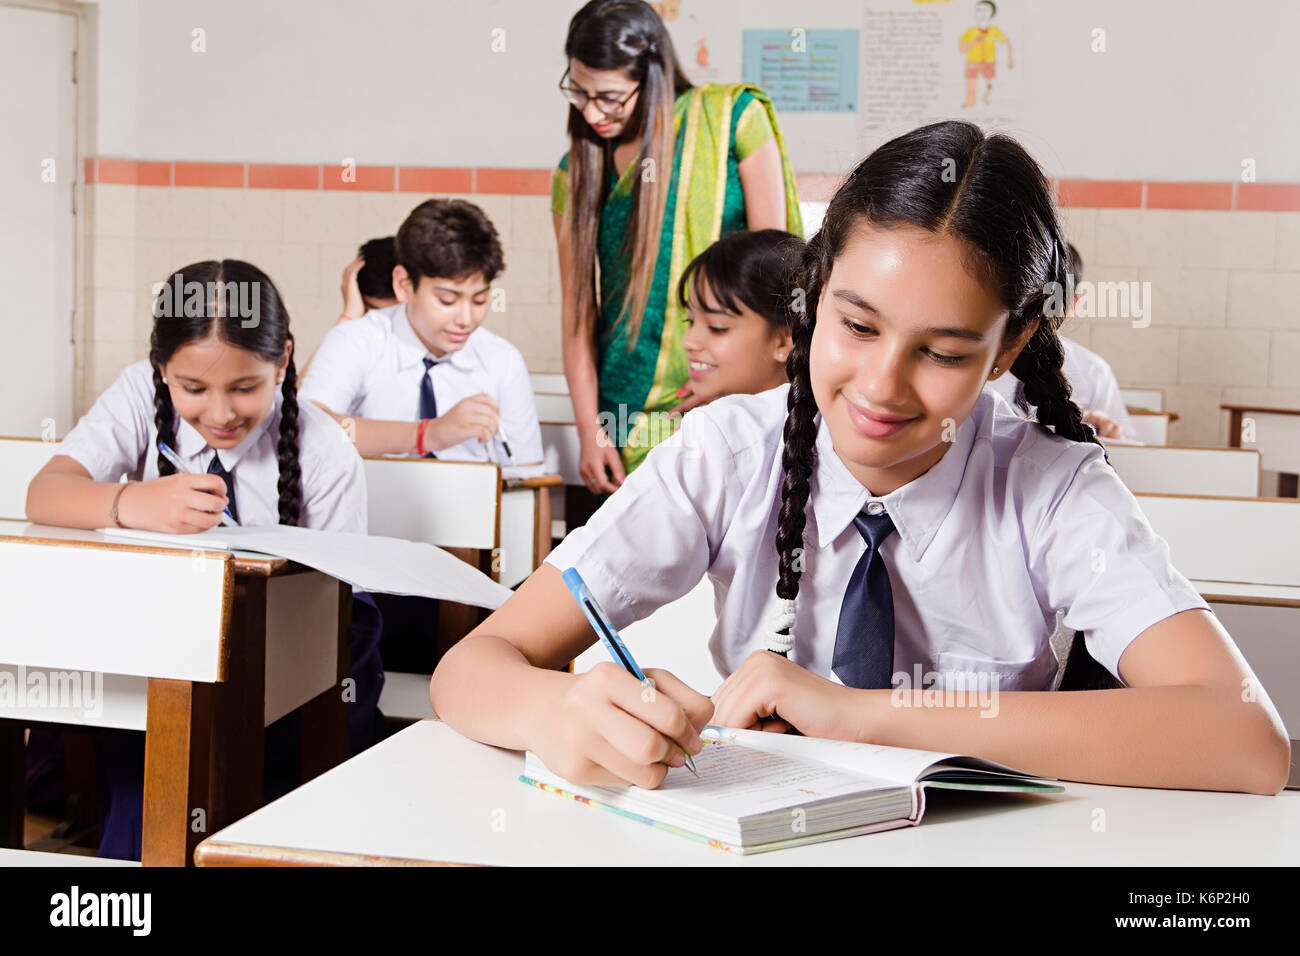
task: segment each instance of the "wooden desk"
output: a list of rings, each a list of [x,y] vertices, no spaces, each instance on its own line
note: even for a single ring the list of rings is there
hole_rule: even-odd
[[[0,791],[0,821],[4,845],[21,845],[23,728],[39,721],[146,730],[142,863],[146,865],[185,865],[202,835],[237,820],[263,802],[263,727],[299,706],[303,706],[303,776],[306,780],[346,759],[348,744],[347,708],[338,687],[349,672],[348,631],[352,588],[333,578],[283,559],[246,553],[192,552],[130,543],[94,532],[0,521],[0,548],[37,545],[73,549],[90,562],[148,561],[162,555],[225,575],[226,601],[220,626],[174,643],[194,645],[192,670],[172,664],[164,677],[149,667],[159,652],[158,597],[146,587],[121,589],[114,603],[130,606],[131,621],[151,621],[152,628],[117,626],[78,647],[71,636],[54,660],[41,648],[8,643],[4,663],[33,670],[62,668],[99,673],[113,692],[112,703],[95,715],[42,706],[0,707],[0,756],[6,780]],[[41,604],[42,613],[58,616],[58,634],[92,634],[112,615],[84,595],[91,590],[79,581],[50,581],[50,590],[63,593],[63,601]],[[7,596],[8,612],[24,595]]]
[[[809,865],[935,866],[1004,865],[1289,865],[1300,857],[1300,792],[1272,796],[1066,784],[1067,793],[1047,796],[929,794],[927,813],[919,826],[745,857],[733,855],[519,783],[523,754],[479,745],[432,719],[416,724],[202,842],[195,853],[199,865],[330,865],[402,864],[752,866]],[[1095,831],[1098,809],[1105,812],[1105,831]]]
[[[1278,473],[1278,496],[1296,498],[1300,488],[1300,409],[1244,404],[1223,403],[1219,407],[1230,415],[1228,438],[1230,447],[1243,447],[1243,427],[1246,416],[1253,421],[1253,433],[1247,446],[1260,448],[1263,468]]]

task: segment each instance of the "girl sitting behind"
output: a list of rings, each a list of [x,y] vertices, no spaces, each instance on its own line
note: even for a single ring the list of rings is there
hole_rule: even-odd
[[[700,405],[727,394],[761,392],[787,383],[785,365],[791,346],[791,307],[798,292],[790,286],[805,246],[802,239],[774,228],[736,233],[720,239],[689,263],[678,284],[678,301],[687,311],[683,344],[689,363],[690,384],[677,392],[679,399],[694,395]]]

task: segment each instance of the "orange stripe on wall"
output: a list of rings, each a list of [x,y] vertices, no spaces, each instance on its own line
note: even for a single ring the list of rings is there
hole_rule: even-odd
[[[344,168],[338,164],[263,164],[142,161],[109,157],[86,157],[85,182],[90,183],[165,186],[241,187],[279,189],[320,189],[449,194],[550,195],[552,169],[391,166],[356,166],[355,181],[344,181]],[[1063,179],[1054,181],[1060,205],[1070,207],[1201,210],[1300,211],[1300,183],[1158,182]],[[845,177],[837,174],[805,173],[796,176],[801,201],[828,201]],[[1236,184],[1235,208],[1232,196]]]
[[[1237,205],[1238,210],[1261,211],[1300,211],[1300,184],[1279,184],[1243,183],[1238,186]]]
[[[467,194],[473,192],[473,170],[468,168],[404,167],[399,167],[397,187],[399,191],[406,192],[435,193],[456,193]]]
[[[1058,180],[1059,201],[1061,206],[1107,208],[1140,208],[1142,204],[1142,182],[1126,181]]]
[[[488,194],[541,195],[550,195],[551,190],[552,170],[483,168],[477,168],[474,192]]]
[[[343,166],[339,164],[328,164],[323,167],[322,187],[327,190],[391,191],[395,191],[395,166]]]
[[[1232,206],[1232,183],[1159,182],[1147,182],[1146,209],[1216,210],[1230,210]]]
[[[319,165],[249,164],[248,171],[248,188],[285,189],[319,189],[321,181],[321,169]]]
[[[174,170],[174,186],[242,188],[245,186],[245,163],[182,162],[178,161],[173,164]]]

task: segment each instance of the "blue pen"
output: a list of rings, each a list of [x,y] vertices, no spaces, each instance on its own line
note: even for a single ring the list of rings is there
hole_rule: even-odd
[[[169,447],[166,443],[160,440],[157,445],[160,452],[180,473],[190,474],[196,473],[186,465],[176,452]],[[221,524],[238,527],[239,526],[227,508],[223,510],[223,518]]]
[[[607,616],[603,611],[576,569],[571,567],[562,573],[562,578],[600,639],[615,661],[645,685],[653,689],[653,681],[646,677],[633,658]],[[694,775],[699,776],[691,755],[683,750],[686,766]]]

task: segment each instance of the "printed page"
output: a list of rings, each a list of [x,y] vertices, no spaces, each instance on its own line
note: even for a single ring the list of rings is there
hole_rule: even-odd
[[[896,785],[866,779],[854,772],[808,762],[795,757],[760,751],[729,741],[706,741],[703,751],[694,757],[699,778],[684,767],[672,769],[659,788],[650,791],[639,788],[580,787],[550,772],[531,752],[526,757],[525,776],[621,809],[635,810],[656,818],[670,809],[698,816],[699,811],[716,818],[728,820],[883,788],[894,789]]]
[[[912,785],[937,763],[949,760],[960,760],[963,765],[1003,773],[1020,774],[1014,769],[980,759],[955,754],[798,736],[732,728],[708,727],[702,734],[739,743],[752,748],[804,760],[814,760],[892,785]]]
[[[286,558],[323,572],[365,591],[449,600],[495,610],[513,593],[475,568],[433,545],[387,537],[334,532],[288,526],[268,527],[221,527],[191,535],[172,535],[131,530],[129,534],[120,529],[101,529],[104,534],[185,549],[245,550]]]

